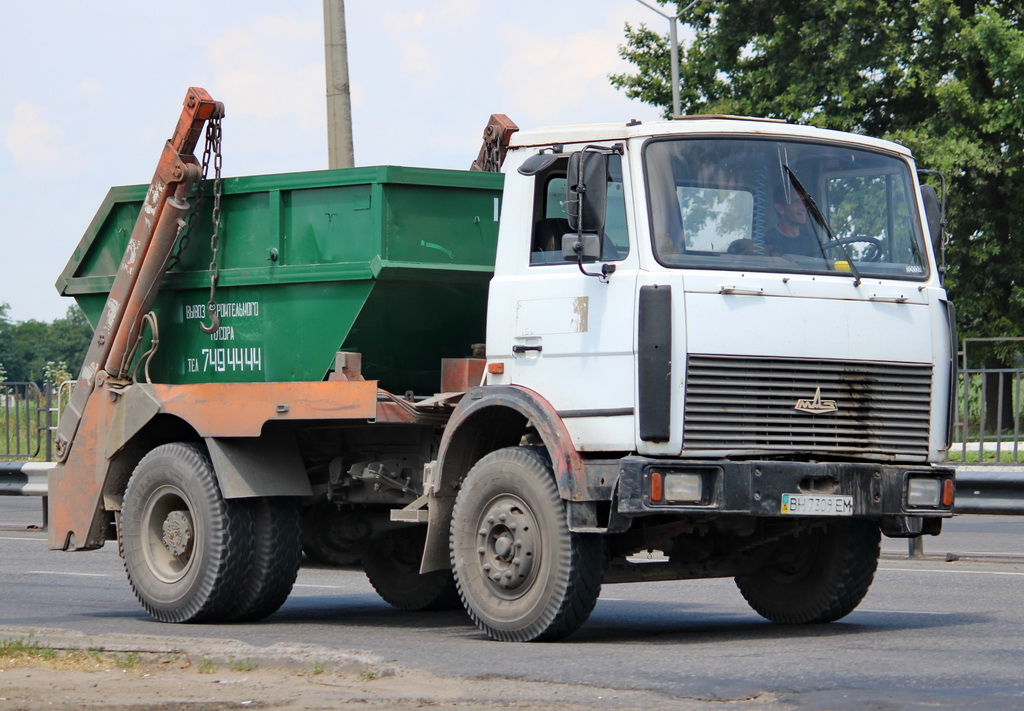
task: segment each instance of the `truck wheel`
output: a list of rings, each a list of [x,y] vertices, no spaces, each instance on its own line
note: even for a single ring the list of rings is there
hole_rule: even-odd
[[[289,595],[296,579],[301,559],[299,515],[299,504],[297,499],[285,497],[269,497],[246,500],[252,515],[254,529],[252,562],[244,586],[238,593],[234,621],[245,622],[260,620],[272,614],[282,605]]]
[[[243,502],[224,500],[220,493],[210,460],[201,446],[193,443],[173,443],[157,447],[143,458],[131,476],[124,496],[119,532],[125,567],[132,588],[144,608],[156,619],[163,622],[216,622],[230,620],[235,614],[238,590],[244,586],[252,556],[252,515]]]
[[[342,512],[333,504],[328,501],[323,501],[305,509],[302,515],[302,549],[309,560],[315,563],[332,566],[347,566],[359,563],[362,559],[372,528],[360,514]]]
[[[826,623],[840,619],[854,610],[866,594],[871,584],[880,553],[880,532],[876,522],[860,520],[828,522],[826,530],[806,533],[778,541],[767,562],[754,573],[736,577],[735,581],[742,595],[757,613],[774,622],[786,624]]]
[[[384,601],[401,610],[433,610],[461,608],[461,602],[457,593],[451,571],[442,570],[420,575],[419,570],[426,537],[425,527],[418,527],[394,529],[385,532],[370,542],[364,554],[364,568],[371,585]]]
[[[514,446],[487,454],[473,467],[459,490],[453,513],[450,542],[452,564],[458,591],[473,621],[492,638],[501,641],[551,641],[568,635],[585,623],[598,597],[603,576],[604,540],[601,536],[571,533],[548,458],[540,449]]]

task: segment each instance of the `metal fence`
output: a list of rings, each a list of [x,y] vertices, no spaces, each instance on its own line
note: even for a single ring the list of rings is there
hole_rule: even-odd
[[[969,352],[972,345],[976,354],[980,346],[1001,348],[1003,352],[1014,351],[1024,343],[1024,338],[972,338],[963,340],[963,349],[958,356],[960,361],[954,423],[954,444],[950,453],[951,461],[958,464],[984,466],[995,466],[1021,463],[1024,458],[1024,444],[1021,439],[1024,432],[1024,367],[1005,367],[997,368],[973,365]]]
[[[968,348],[984,343],[1008,346],[1024,345],[1024,338],[1016,339],[965,339],[961,353],[954,416],[954,444],[950,454],[950,463],[957,467],[956,513],[1024,514],[1024,390],[1024,368],[997,368],[969,367]],[[0,382],[0,495],[29,495],[46,496],[46,475],[53,464],[29,460],[52,460],[52,439],[62,408],[69,398],[75,381],[67,381],[55,389],[47,383],[41,391],[33,382]]]
[[[44,395],[34,382],[1,382],[0,387],[0,459],[34,459],[43,452],[48,435],[50,399],[51,389],[47,388]]]

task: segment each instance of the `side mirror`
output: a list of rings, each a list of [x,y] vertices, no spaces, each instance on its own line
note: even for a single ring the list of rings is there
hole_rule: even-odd
[[[590,233],[583,233],[582,235],[574,234],[567,234],[562,236],[562,253],[565,261],[579,262],[581,257],[583,262],[599,260],[601,253],[601,241],[598,234]]]
[[[922,185],[921,190],[925,211],[925,216],[931,241],[936,254],[938,254],[941,248],[942,236],[942,217],[939,199],[936,191],[934,187],[930,185]]]
[[[519,173],[526,176],[532,176],[546,170],[563,156],[552,153],[541,153],[533,155],[526,159],[518,169]]]
[[[577,232],[599,233],[603,230],[607,204],[608,156],[604,153],[584,150],[570,155],[567,176],[567,198],[566,203],[570,229]]]

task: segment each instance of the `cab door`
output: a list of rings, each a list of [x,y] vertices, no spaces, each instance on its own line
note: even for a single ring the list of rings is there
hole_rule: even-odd
[[[503,321],[506,333],[488,333],[489,349],[501,342],[508,350],[507,373],[511,382],[534,390],[557,408],[578,450],[627,451],[634,450],[634,307],[638,260],[631,234],[632,215],[628,179],[623,176],[621,156],[611,154],[608,161],[607,182],[608,194],[601,238],[601,259],[584,264],[585,275],[577,262],[564,260],[561,237],[568,233],[566,160],[559,160],[547,171],[535,176],[532,235],[529,248],[516,255],[521,268],[492,287],[491,308],[496,308],[496,296],[513,309]],[[606,276],[599,276],[603,265],[609,265]]]

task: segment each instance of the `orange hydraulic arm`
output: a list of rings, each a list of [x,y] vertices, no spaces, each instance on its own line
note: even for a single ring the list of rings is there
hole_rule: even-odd
[[[147,195],[135,225],[85,359],[72,397],[60,421],[55,442],[56,456],[61,463],[67,460],[87,406],[95,390],[100,372],[105,371],[105,378],[124,379],[130,366],[129,355],[140,331],[143,318],[150,308],[158,290],[171,252],[185,223],[189,208],[186,197],[194,182],[201,177],[201,170],[193,153],[206,121],[223,117],[223,104],[214,101],[204,89],[193,87],[188,90],[182,111],[172,136],[165,145]]]
[[[507,152],[512,134],[519,130],[517,125],[504,114],[492,114],[483,133],[483,143],[477,158],[471,165],[470,170],[476,171],[499,172]]]

